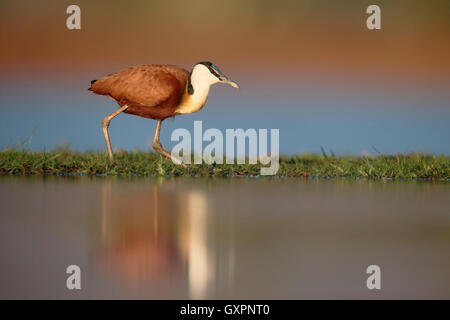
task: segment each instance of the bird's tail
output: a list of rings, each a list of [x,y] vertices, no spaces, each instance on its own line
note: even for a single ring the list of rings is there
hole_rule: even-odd
[[[91,87],[88,88],[89,91],[94,91],[92,89],[92,85],[98,80],[95,80],[97,79],[93,80],[89,83],[91,83]]]

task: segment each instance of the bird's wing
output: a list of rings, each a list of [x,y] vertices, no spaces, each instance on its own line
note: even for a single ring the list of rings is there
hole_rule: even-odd
[[[169,99],[180,98],[184,89],[183,84],[178,77],[170,72],[171,70],[163,66],[151,65],[135,67],[113,74],[107,76],[92,83],[90,90],[96,93],[109,96],[120,102],[130,102],[134,104],[146,106],[157,106]]]

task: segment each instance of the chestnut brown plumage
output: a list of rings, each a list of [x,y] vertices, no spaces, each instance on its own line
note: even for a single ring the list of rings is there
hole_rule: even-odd
[[[123,112],[157,120],[161,120],[175,115],[175,111],[184,92],[189,74],[186,70],[172,66],[158,65],[144,65],[130,68],[117,73],[114,73],[93,82],[89,90],[95,93],[107,96],[113,98],[121,107],[127,104],[128,108]]]
[[[159,138],[161,123],[164,119],[182,114],[195,112],[201,109],[206,103],[210,86],[215,83],[220,82],[226,83],[238,88],[239,86],[222,74],[218,67],[209,62],[198,62],[193,68],[191,72],[175,66],[167,65],[147,65],[137,66],[115,73],[110,74],[100,79],[92,81],[89,91],[112,98],[119,104],[120,108],[116,111],[102,120],[102,126],[110,161],[113,157],[108,131],[110,120],[122,112],[152,119],[158,120],[155,135],[152,146],[159,153],[172,160],[171,155],[160,145]]]

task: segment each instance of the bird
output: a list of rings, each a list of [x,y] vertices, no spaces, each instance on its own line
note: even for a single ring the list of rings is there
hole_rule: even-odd
[[[177,66],[164,64],[153,64],[134,66],[118,72],[109,74],[102,78],[91,81],[91,86],[87,89],[96,94],[111,98],[118,103],[119,109],[102,119],[102,129],[105,139],[109,160],[113,162],[113,155],[108,130],[111,120],[122,112],[146,118],[157,120],[156,128],[152,145],[153,149],[166,158],[173,160],[169,152],[164,149],[159,140],[162,121],[168,118],[196,112],[202,109],[207,101],[210,89],[213,84],[220,83],[228,84],[235,88],[240,89],[238,84],[223,74],[217,66],[207,60],[195,64],[190,72]],[[187,166],[178,161],[180,165]]]

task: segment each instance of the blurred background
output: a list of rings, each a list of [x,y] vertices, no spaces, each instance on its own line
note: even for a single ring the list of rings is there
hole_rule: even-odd
[[[450,154],[450,25],[448,18],[450,2],[445,0],[415,1],[339,1],[326,0],[240,1],[236,0],[218,1],[82,1],[17,1],[3,0],[0,4],[0,102],[0,148],[14,145],[34,133],[27,147],[36,151],[67,145],[78,150],[104,150],[104,141],[100,125],[101,118],[117,109],[113,101],[86,91],[91,80],[139,64],[164,63],[177,65],[189,69],[198,61],[210,60],[241,85],[241,91],[218,85],[213,88],[207,106],[197,113],[165,121],[162,130],[162,143],[171,148],[170,133],[175,128],[193,129],[193,120],[203,120],[203,128],[280,128],[280,150],[281,154],[318,153],[321,146],[338,154],[366,154],[408,152],[429,152],[439,154]],[[110,132],[113,148],[129,150],[149,149],[156,122],[127,115],[121,115],[111,122]],[[66,7],[75,3],[81,7],[81,30],[67,30],[66,25]],[[366,25],[366,7],[375,3],[381,7],[381,30],[367,30]]]

